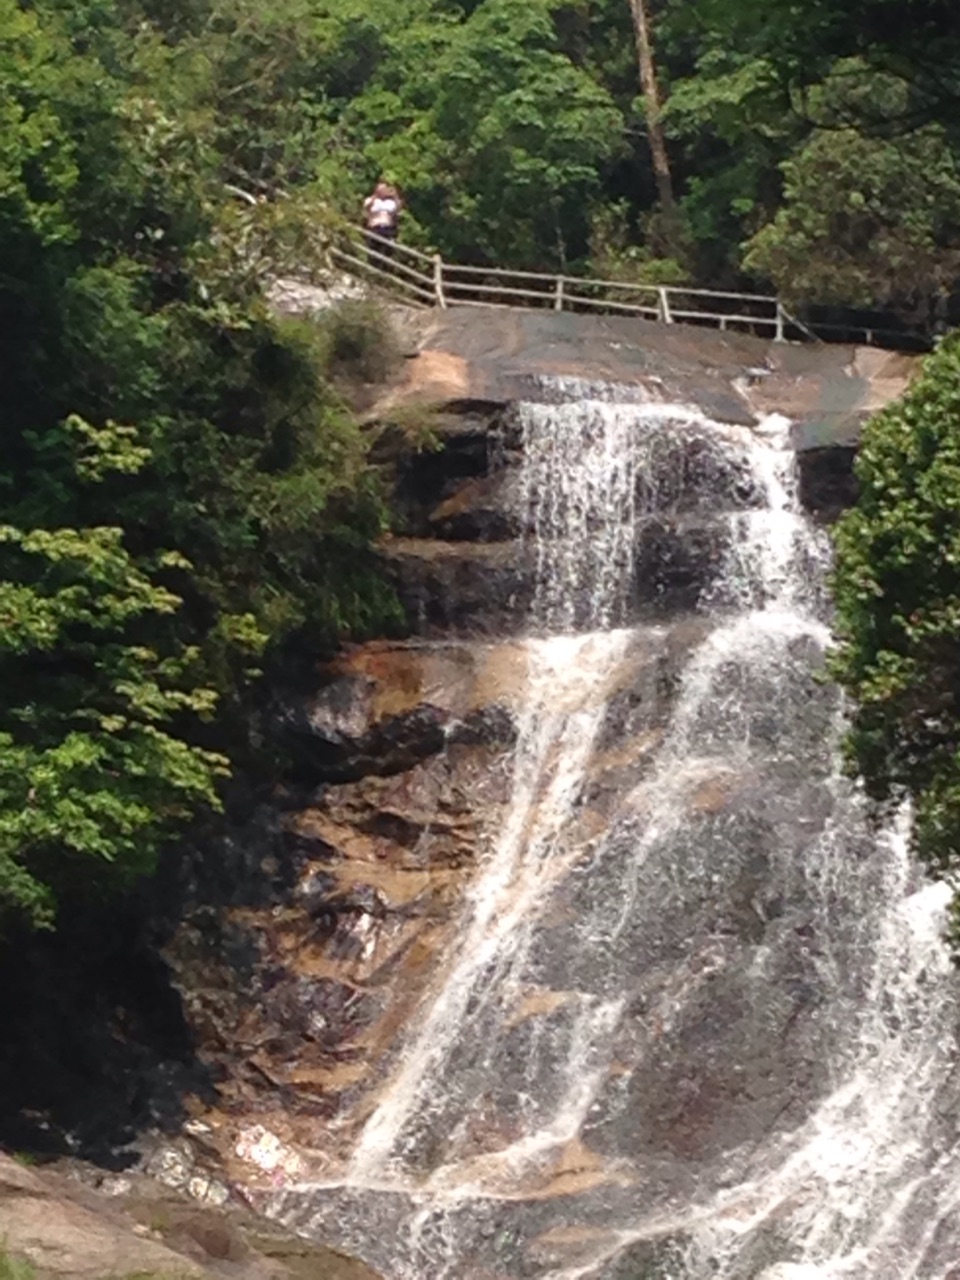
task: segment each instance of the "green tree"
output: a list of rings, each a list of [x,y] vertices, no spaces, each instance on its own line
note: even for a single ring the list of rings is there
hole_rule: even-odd
[[[161,79],[148,97],[129,66],[116,75],[90,54],[76,55],[54,27],[47,97],[71,162],[66,190],[53,205],[61,222],[52,234],[32,211],[9,228],[0,293],[0,362],[10,394],[9,447],[0,468],[10,522],[21,528],[121,524],[132,551],[177,550],[191,563],[190,574],[173,575],[172,587],[187,601],[182,624],[223,675],[229,665],[238,679],[248,664],[247,648],[228,639],[255,628],[261,647],[277,642],[299,625],[310,625],[319,642],[331,643],[343,628],[362,627],[388,605],[363,550],[381,529],[383,516],[361,434],[323,376],[317,345],[308,328],[280,324],[268,313],[257,272],[245,267],[249,238],[237,253],[238,214],[224,203],[217,151],[208,134],[193,132],[194,116],[179,114],[162,99],[168,88]],[[114,477],[95,490],[78,488],[64,468],[58,425],[72,412],[97,425],[112,419],[136,424],[151,458],[141,472]],[[44,193],[52,187],[44,168],[26,157],[21,167]],[[38,90],[22,77],[15,91],[28,98]]]
[[[0,909],[20,908],[35,925],[52,922],[57,886],[86,878],[79,862],[89,857],[121,865],[126,874],[148,869],[158,844],[201,805],[217,807],[216,779],[227,771],[227,759],[191,741],[183,726],[216,713],[217,691],[196,681],[197,652],[163,625],[183,604],[159,579],[164,569],[189,567],[178,554],[164,552],[139,561],[123,546],[123,531],[116,527],[24,529],[0,524]],[[137,474],[149,460],[130,430],[110,426],[97,432],[76,418],[67,424],[77,443],[73,467],[79,481],[97,485],[111,473]]]
[[[834,302],[865,306],[890,304],[910,313],[924,313],[931,299],[948,290],[960,270],[960,163],[941,124],[927,124],[905,135],[870,134],[846,122],[861,115],[864,99],[891,116],[908,102],[905,82],[867,70],[860,63],[839,64],[815,96],[817,113],[823,122],[782,167],[784,178],[783,203],[770,222],[756,233],[745,248],[744,268],[771,280],[783,296],[799,301]]]
[[[881,803],[913,799],[917,850],[935,871],[948,875],[960,866],[960,483],[960,335],[953,335],[927,360],[922,374],[901,401],[876,416],[865,429],[857,469],[860,486],[859,503],[838,523],[835,583],[838,644],[831,664],[833,674],[854,697],[854,710],[849,742],[850,762],[864,777],[869,794]]]
[[[921,292],[951,274],[949,242],[953,203],[950,172],[960,141],[960,40],[951,6],[941,0],[854,0],[814,0],[804,7],[782,0],[759,6],[740,0],[697,0],[693,5],[666,1],[660,24],[672,71],[671,93],[665,108],[665,126],[681,145],[681,206],[698,249],[698,269],[713,281],[726,270],[771,279],[796,296],[810,291],[840,303],[887,304],[893,296],[904,297],[903,257],[919,251]],[[892,272],[879,269],[883,254],[893,260]],[[903,209],[891,191],[900,183]],[[928,191],[927,164],[936,190]]]
[[[770,62],[707,44],[698,54],[695,70],[675,82],[665,108],[665,127],[683,148],[688,172],[681,204],[683,217],[696,247],[700,269],[714,282],[726,277],[735,280],[740,273],[743,241],[757,232],[779,207],[781,196],[781,165],[804,136],[804,128]]]
[[[0,548],[6,628],[0,649],[7,708],[0,723],[0,896],[45,923],[54,894],[88,853],[135,871],[194,809],[214,804],[216,780],[231,761],[250,752],[246,703],[257,671],[300,631],[316,650],[331,647],[346,633],[388,625],[396,605],[376,570],[370,543],[383,527],[383,507],[361,431],[325,377],[321,337],[307,326],[279,323],[266,307],[261,284],[276,242],[294,234],[301,209],[239,211],[222,192],[223,155],[216,120],[179,77],[187,34],[168,48],[110,4],[65,10],[54,4],[26,14],[0,0],[0,75],[8,124],[0,157],[6,191],[0,198],[0,370],[6,391],[5,448],[0,464]]]
[[[414,25],[392,46],[402,65],[388,64],[375,91],[371,86],[351,107],[350,122],[368,137],[364,154],[403,185],[414,209],[439,247],[456,257],[505,263],[558,264],[585,248],[592,203],[600,192],[602,167],[618,152],[623,120],[607,92],[563,53],[554,20],[555,0],[484,0],[463,20]]]
[[[761,7],[748,0],[696,0],[687,20],[709,32],[711,43],[770,61],[784,83],[796,91],[823,82],[839,59],[861,58],[873,69],[905,79],[911,87],[910,103],[891,112],[878,104],[863,103],[865,118],[875,122],[882,118],[908,129],[932,120],[956,119],[960,98],[960,39],[952,0],[810,0],[801,7],[792,0],[770,0]]]

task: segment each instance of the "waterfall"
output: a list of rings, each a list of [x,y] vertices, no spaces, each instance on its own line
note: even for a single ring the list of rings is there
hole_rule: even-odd
[[[684,407],[583,398],[574,403],[520,405],[522,456],[518,503],[537,582],[524,647],[528,673],[506,817],[472,883],[453,942],[408,1029],[340,1175],[278,1191],[270,1210],[301,1231],[340,1239],[394,1280],[835,1280],[947,1280],[960,1256],[960,1155],[954,1053],[957,995],[942,935],[947,893],[921,876],[908,857],[906,816],[879,832],[837,765],[843,707],[821,673],[829,632],[824,595],[829,543],[801,514],[786,420],[772,418],[756,429],[717,424]],[[637,604],[647,550],[670,537],[695,539],[711,568],[695,606],[679,615]]]

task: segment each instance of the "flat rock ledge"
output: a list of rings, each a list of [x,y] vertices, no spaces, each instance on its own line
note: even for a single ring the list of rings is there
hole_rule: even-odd
[[[774,412],[791,418],[796,451],[857,445],[864,421],[903,394],[921,366],[922,355],[854,344],[815,342],[775,342],[769,337],[684,323],[667,325],[638,317],[512,307],[413,308],[380,298],[407,360],[404,376],[391,388],[383,388],[372,418],[420,405],[443,406],[476,403],[500,406],[521,401],[551,401],[609,394],[610,398],[695,406],[714,421],[752,426]],[[275,309],[282,314],[317,316],[347,299],[372,295],[340,275],[320,284],[289,279],[276,281],[271,296]]]
[[[0,1247],[11,1259],[28,1264],[24,1271],[41,1280],[195,1280],[381,1280],[367,1265],[335,1251],[297,1238],[237,1205],[203,1206],[144,1176],[108,1174],[73,1161],[42,1168],[26,1166],[0,1153]]]

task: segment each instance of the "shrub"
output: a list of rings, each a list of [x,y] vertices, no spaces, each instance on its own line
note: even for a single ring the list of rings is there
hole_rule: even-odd
[[[400,359],[399,344],[388,317],[376,303],[364,300],[347,300],[326,312],[318,320],[321,357],[328,375],[333,379],[350,383],[384,384],[395,371]]]
[[[878,414],[865,428],[857,468],[860,490],[858,504],[840,522],[836,531],[837,557],[835,589],[839,643],[832,660],[832,673],[855,699],[848,745],[851,766],[862,774],[869,794],[883,804],[911,798],[915,807],[915,839],[918,852],[937,873],[948,874],[960,866],[960,574],[960,332],[947,339],[925,363],[922,373],[901,401]]]

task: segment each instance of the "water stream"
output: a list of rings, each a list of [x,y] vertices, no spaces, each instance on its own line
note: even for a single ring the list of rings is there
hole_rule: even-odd
[[[520,406],[523,452],[520,498],[537,575],[526,645],[529,676],[514,755],[511,805],[468,894],[455,941],[383,1082],[342,1175],[324,1184],[299,1183],[277,1194],[270,1210],[300,1230],[339,1238],[393,1280],[835,1280],[946,1280],[960,1271],[960,1153],[956,1134],[960,1087],[955,1077],[956,990],[941,934],[947,891],[922,879],[908,858],[906,819],[878,832],[837,765],[842,708],[820,673],[829,635],[824,600],[829,545],[800,512],[786,421],[772,418],[757,430],[713,424],[685,408],[582,399],[575,403]],[[712,566],[695,607],[679,615],[634,608],[644,549],[668,522]]]

